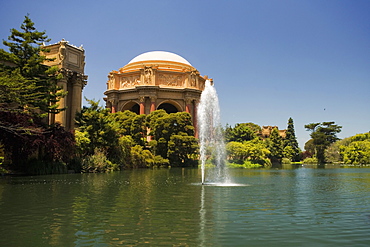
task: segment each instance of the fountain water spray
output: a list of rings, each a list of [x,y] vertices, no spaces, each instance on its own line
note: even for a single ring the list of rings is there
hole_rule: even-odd
[[[207,176],[208,181],[219,183],[227,182],[228,178],[225,169],[225,164],[226,156],[224,140],[220,120],[220,111],[217,93],[215,88],[208,79],[205,83],[205,88],[202,93],[198,107],[197,115],[198,119],[198,128],[200,147],[200,156],[202,176],[202,184],[205,184],[205,167],[207,158],[211,158],[216,167],[212,171],[212,176]]]

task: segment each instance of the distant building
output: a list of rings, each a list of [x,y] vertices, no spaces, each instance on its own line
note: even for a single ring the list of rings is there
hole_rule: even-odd
[[[167,113],[186,112],[190,113],[195,127],[197,123],[196,114],[196,108],[205,85],[205,81],[209,78],[206,76],[201,76],[197,69],[192,66],[187,60],[177,54],[161,51],[151,51],[140,55],[134,58],[126,65],[118,70],[111,71],[108,76],[107,89],[105,95],[106,107],[111,109],[112,112],[129,110],[139,114],[148,114],[159,109],[164,109]]]
[[[262,125],[261,130],[259,134],[262,139],[264,139],[269,138],[269,137],[271,134],[272,130],[276,128],[277,129],[278,129],[279,133],[279,135],[283,138],[287,137],[286,136],[286,129],[282,130],[281,129],[280,131],[277,126],[263,126]]]
[[[45,61],[44,64],[48,66],[58,66],[63,77],[57,84],[64,89],[63,90],[68,92],[67,96],[63,98],[59,101],[60,108],[66,108],[66,110],[59,113],[49,116],[49,122],[50,124],[58,122],[68,130],[74,129],[75,123],[75,114],[81,110],[82,102],[82,91],[87,82],[87,77],[84,73],[85,60],[85,56],[83,47],[78,47],[71,45],[64,39],[57,43],[43,46],[51,51],[44,54],[42,54],[48,58],[53,58],[53,61]]]

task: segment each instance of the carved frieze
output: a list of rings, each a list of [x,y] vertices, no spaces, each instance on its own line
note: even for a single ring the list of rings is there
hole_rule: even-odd
[[[124,88],[133,87],[140,84],[140,76],[138,75],[136,76],[131,76],[121,77],[120,80],[120,88]]]
[[[182,75],[163,74],[162,74],[159,74],[158,79],[158,83],[159,85],[174,86],[179,86],[177,87],[183,86],[184,76]]]

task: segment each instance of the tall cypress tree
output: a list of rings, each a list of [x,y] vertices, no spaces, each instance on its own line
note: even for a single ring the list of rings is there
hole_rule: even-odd
[[[43,48],[43,43],[49,41],[44,32],[38,32],[28,15],[26,16],[19,30],[13,28],[7,42],[3,40],[3,44],[8,47],[8,52],[0,48],[0,142],[3,146],[5,154],[5,163],[9,164],[10,168],[24,172],[28,169],[26,165],[31,154],[38,150],[38,158],[52,162],[65,158],[58,156],[58,152],[63,153],[64,151],[60,144],[65,141],[72,143],[72,136],[65,133],[64,129],[57,126],[48,126],[44,120],[48,113],[57,113],[62,109],[58,109],[58,100],[65,95],[56,84],[62,75],[58,73],[58,67],[49,67],[44,65],[44,61],[48,60],[46,57],[40,54],[48,51]],[[50,141],[57,135],[59,139],[54,142]],[[47,135],[53,131],[53,137]]]
[[[301,151],[298,145],[297,138],[296,138],[294,126],[293,119],[290,117],[288,121],[287,131],[286,132],[286,136],[284,140],[284,148],[288,146],[290,146],[291,147],[293,151],[293,155],[292,159],[293,161],[297,161],[299,160],[299,156]]]
[[[51,41],[47,37],[44,32],[37,31],[29,16],[26,16],[21,26],[21,30],[11,29],[11,34],[8,38],[8,41],[3,40],[3,44],[9,48],[9,52],[0,48],[0,62],[1,60],[0,70],[2,81],[3,90],[7,90],[8,96],[14,93],[20,96],[4,99],[10,103],[16,103],[19,108],[35,114],[40,114],[45,117],[48,113],[57,113],[62,109],[58,109],[58,102],[60,98],[65,96],[65,92],[61,91],[57,85],[57,81],[62,75],[58,73],[58,67],[50,67],[43,65],[44,61],[51,60],[40,54],[49,51],[43,47],[43,43]],[[16,89],[22,89],[19,91]]]
[[[274,163],[281,163],[283,156],[283,140],[279,133],[279,130],[276,128],[274,128],[271,133],[269,139],[269,144],[270,158],[273,164]]]

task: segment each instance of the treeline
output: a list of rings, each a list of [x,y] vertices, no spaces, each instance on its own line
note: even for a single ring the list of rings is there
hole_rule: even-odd
[[[45,33],[37,31],[32,21],[26,16],[20,31],[12,28],[11,35],[3,43],[10,51],[0,50],[0,174],[9,171],[30,174],[39,174],[62,173],[72,170],[76,172],[101,172],[132,168],[179,166],[198,166],[199,142],[194,136],[195,131],[190,114],[182,112],[168,115],[164,110],[155,111],[148,115],[138,115],[129,111],[113,113],[99,105],[99,101],[87,100],[89,104],[76,117],[76,129],[70,133],[58,124],[49,124],[46,117],[50,114],[57,114],[65,109],[59,109],[58,101],[67,94],[56,83],[62,78],[57,67],[49,67],[42,64],[48,59],[40,54],[49,52],[43,48],[42,44],[49,41]],[[303,153],[299,148],[295,133],[293,119],[289,118],[284,138],[280,135],[277,128],[273,128],[268,138],[261,135],[261,127],[252,123],[238,123],[234,127],[226,126],[224,130],[228,164],[237,167],[250,167],[269,166],[275,164],[299,162],[323,164],[327,162],[361,165],[370,163],[370,133],[365,133],[341,140],[336,136],[343,128],[333,122],[311,123],[304,126],[311,134],[311,139],[306,144]]]
[[[227,154],[229,165],[239,167],[259,167],[261,166],[268,167],[273,164],[290,163],[300,161],[302,157],[302,154],[297,141],[295,134],[293,119],[289,118],[285,137],[281,136],[277,128],[273,128],[269,137],[264,138],[260,135],[261,131],[261,127],[253,123],[240,123],[235,125],[234,127],[226,126],[225,131],[225,135]]]
[[[192,124],[191,115],[185,112],[181,112],[168,114],[163,110],[157,110],[148,115],[138,115],[130,111],[111,113],[110,110],[99,106],[98,102],[88,100],[91,106],[83,108],[76,118],[77,129],[75,130],[76,142],[76,164],[80,164],[80,167],[75,167],[74,170],[80,170],[84,172],[100,172],[111,171],[129,168],[165,167],[170,166],[183,166],[181,167],[197,166],[198,162],[198,144],[197,140],[194,136],[194,128]]]
[[[363,165],[370,165],[370,132],[367,133],[359,134],[354,136],[342,139],[343,140],[338,140],[330,145],[324,152],[325,161],[328,163],[340,164]]]

